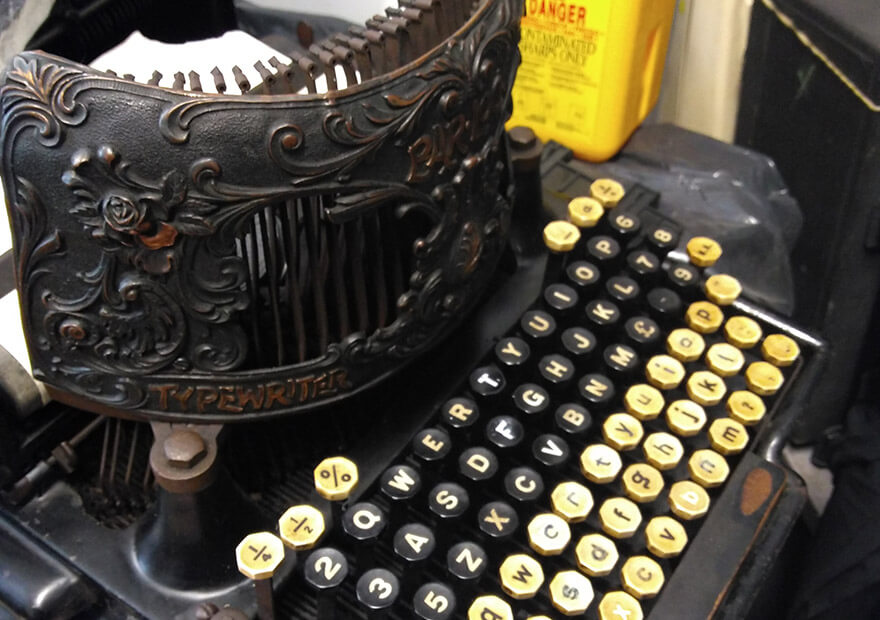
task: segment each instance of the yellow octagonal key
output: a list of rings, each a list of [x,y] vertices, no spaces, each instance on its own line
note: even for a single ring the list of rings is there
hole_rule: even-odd
[[[730,472],[729,466],[723,456],[712,450],[702,449],[694,452],[688,462],[688,467],[692,478],[701,485],[708,488],[719,486],[725,482]]]
[[[314,469],[314,481],[317,492],[327,500],[336,501],[347,499],[358,484],[359,476],[357,466],[351,461],[345,457],[338,456],[325,459]]]
[[[630,500],[622,497],[613,497],[606,500],[600,507],[599,512],[600,522],[604,531],[614,537],[619,539],[631,537],[636,531],[641,523],[642,517],[638,506]]]
[[[686,372],[684,367],[680,361],[669,355],[655,355],[648,360],[645,371],[648,380],[650,384],[662,390],[670,390],[678,387],[685,376]]]
[[[665,579],[662,569],[656,561],[646,556],[633,556],[626,561],[621,570],[621,581],[624,588],[627,592],[638,599],[646,599],[655,597],[663,586]]]
[[[738,390],[731,393],[726,403],[726,408],[730,417],[745,425],[753,425],[758,423],[762,419],[766,412],[766,407],[760,396],[748,390]]]
[[[575,247],[580,238],[580,232],[577,226],[569,222],[562,220],[555,220],[546,225],[543,232],[543,237],[546,247],[554,252],[569,252]]]
[[[665,403],[662,393],[656,388],[647,384],[635,384],[629,387],[624,397],[624,403],[628,412],[640,420],[646,421],[658,417],[662,410]]]
[[[576,523],[585,520],[592,509],[594,503],[592,494],[588,488],[576,481],[565,481],[558,484],[551,493],[551,505],[554,512],[570,523]]]
[[[616,450],[625,451],[637,447],[642,438],[644,433],[643,427],[637,418],[626,413],[615,413],[608,416],[602,426],[602,430],[603,436],[608,444]]]
[[[722,253],[722,249],[718,242],[708,237],[694,237],[687,242],[686,250],[691,262],[698,267],[708,267],[713,265],[720,257]]]
[[[670,558],[680,555],[688,542],[688,537],[684,527],[678,521],[667,516],[658,516],[651,519],[645,528],[646,544],[650,552],[661,558]]]
[[[705,342],[702,336],[698,332],[685,328],[679,328],[672,331],[667,338],[666,343],[667,351],[674,357],[682,362],[689,362],[697,360],[702,354],[705,348]]]
[[[633,463],[627,467],[622,476],[622,480],[625,491],[628,497],[635,501],[642,503],[652,501],[658,497],[664,486],[664,480],[662,474],[656,469],[650,465],[643,463]]]
[[[553,556],[561,554],[571,540],[571,534],[568,524],[559,516],[553,513],[541,513],[532,518],[527,527],[529,542],[532,549],[544,556]]]
[[[707,301],[697,301],[690,304],[685,314],[685,321],[691,329],[702,334],[711,334],[717,331],[721,326],[724,320],[724,315],[720,308],[716,305]]]
[[[724,329],[725,336],[730,343],[740,348],[747,349],[753,347],[760,339],[762,335],[762,331],[760,326],[755,320],[745,316],[732,316],[725,322]]]
[[[611,208],[616,206],[625,195],[625,189],[620,183],[612,179],[606,178],[598,178],[590,185],[590,190],[592,197],[599,201],[605,208]]]
[[[687,381],[686,386],[688,394],[692,400],[703,406],[711,406],[719,403],[725,395],[727,390],[726,385],[723,379],[717,375],[709,371],[700,370],[691,374]]]
[[[522,600],[534,597],[544,581],[544,575],[541,565],[533,558],[524,554],[513,554],[504,559],[500,567],[499,572],[502,588],[508,595],[517,600]]]
[[[311,549],[321,537],[326,529],[323,515],[316,507],[309,505],[297,505],[289,508],[280,518],[278,522],[280,536],[285,543],[294,550],[304,550]]]
[[[745,362],[745,358],[742,352],[736,347],[728,343],[720,342],[712,345],[708,350],[706,354],[706,362],[710,369],[718,375],[722,377],[727,377],[735,375],[741,370]]]
[[[551,581],[549,587],[552,605],[566,616],[572,616],[584,614],[593,600],[594,594],[590,580],[577,571],[568,570],[557,573]]]
[[[774,394],[782,387],[785,378],[779,368],[767,362],[760,361],[751,363],[745,371],[745,376],[748,387],[754,392],[760,395],[765,396]]]
[[[705,283],[705,290],[707,298],[711,301],[719,305],[730,305],[738,298],[742,291],[741,283],[735,278],[725,274],[717,274],[709,277]]]
[[[581,228],[590,228],[596,226],[604,214],[604,209],[601,203],[594,198],[582,196],[571,200],[568,205],[568,213],[570,221],[577,226]]]
[[[269,532],[258,532],[247,535],[236,548],[236,560],[239,571],[250,579],[257,580],[268,579],[272,577],[284,558],[284,545],[278,537]]]
[[[705,515],[710,505],[710,499],[704,488],[689,480],[683,480],[675,483],[671,486],[668,498],[670,506],[674,514],[679,517],[686,520],[692,520],[697,519]]]
[[[604,595],[599,604],[599,620],[644,620],[643,612],[640,605],[637,600],[627,593],[619,591],[611,591]]]
[[[800,349],[796,341],[789,337],[782,334],[771,334],[763,341],[761,349],[765,360],[777,366],[782,367],[788,366],[795,362],[800,354]]]
[[[486,595],[475,598],[468,610],[468,620],[514,620],[513,611],[509,604],[499,597],[494,595]]]
[[[579,567],[587,574],[594,577],[599,577],[607,575],[611,572],[619,559],[619,555],[616,546],[612,540],[598,533],[593,533],[581,537],[575,549],[575,553]]]

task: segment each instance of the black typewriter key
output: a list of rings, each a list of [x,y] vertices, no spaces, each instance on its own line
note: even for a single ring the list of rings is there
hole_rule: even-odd
[[[485,572],[488,566],[488,556],[483,547],[473,542],[461,542],[452,546],[447,553],[446,561],[448,573],[463,584],[475,584]]]
[[[600,280],[600,271],[598,267],[592,263],[583,260],[579,260],[569,264],[566,269],[566,277],[568,282],[583,295],[593,290]]]
[[[482,398],[490,400],[503,392],[506,387],[506,378],[496,365],[491,365],[479,367],[472,371],[469,377],[469,385],[474,394]]]
[[[508,472],[504,479],[504,487],[508,496],[521,503],[529,503],[537,501],[543,495],[544,489],[544,484],[543,479],[540,474],[533,469],[528,467],[517,467]]]
[[[662,258],[677,246],[680,236],[680,232],[677,228],[667,224],[650,228],[645,234],[645,239],[652,251]]]
[[[513,393],[513,398],[514,404],[517,409],[525,414],[527,420],[532,420],[539,419],[546,410],[550,402],[550,397],[546,389],[534,383],[524,383],[516,388]]]
[[[658,324],[653,320],[647,317],[641,316],[636,316],[627,320],[624,327],[625,333],[628,340],[635,349],[643,353],[655,350],[662,347],[663,339],[663,334]]]
[[[597,339],[594,333],[583,327],[578,326],[566,329],[561,336],[561,342],[570,359],[571,359],[577,364],[581,364],[593,358],[596,349]]]
[[[525,435],[525,431],[521,422],[512,416],[503,415],[492,418],[486,425],[486,436],[490,443],[504,453],[509,453],[519,446]]]
[[[396,523],[403,515],[411,502],[420,492],[422,485],[421,475],[414,468],[407,465],[397,465],[388,468],[380,475],[379,486],[381,492],[389,501],[390,512],[389,519],[392,523]]]
[[[606,347],[603,351],[603,359],[608,371],[608,376],[614,378],[623,379],[634,376],[641,368],[641,362],[638,353],[631,347],[625,344],[613,343]]]
[[[567,385],[575,378],[575,365],[570,359],[558,354],[550,354],[542,358],[538,365],[538,371],[545,382],[553,388],[559,388]]]
[[[546,305],[550,311],[558,316],[563,317],[571,314],[577,306],[579,302],[579,297],[576,291],[571,287],[565,284],[557,283],[548,286],[544,289],[543,296]]]
[[[628,253],[626,260],[628,269],[633,275],[636,280],[643,283],[652,282],[657,278],[661,270],[661,261],[659,257],[651,252],[643,250],[638,250]]]
[[[586,304],[585,313],[591,327],[600,332],[606,333],[617,324],[621,316],[620,310],[616,304],[609,300],[597,299],[591,301]]]
[[[505,502],[495,501],[482,506],[477,515],[478,527],[487,538],[493,541],[508,540],[514,535],[519,526],[519,516],[515,509]]]
[[[634,237],[638,232],[641,227],[641,222],[637,215],[620,212],[614,214],[606,219],[607,226],[613,236],[625,242]]]
[[[701,275],[699,269],[689,263],[671,262],[666,270],[667,280],[671,288],[687,299],[691,299],[701,293],[700,289]]]
[[[566,441],[554,434],[543,434],[536,438],[532,444],[532,456],[540,463],[548,469],[558,469],[567,463],[570,457],[570,450]]]
[[[499,469],[499,463],[495,454],[490,450],[486,448],[477,446],[469,448],[463,451],[459,457],[458,462],[459,471],[468,484],[473,485],[491,480],[497,473]]]
[[[365,572],[358,580],[355,588],[357,599],[367,611],[367,617],[372,620],[388,618],[387,612],[396,601],[400,593],[400,583],[397,577],[387,569],[375,568]]]
[[[504,371],[507,376],[512,378],[518,377],[525,368],[530,359],[531,350],[529,346],[523,339],[516,337],[505,337],[498,341],[494,349],[495,357],[498,364]]]
[[[520,322],[520,327],[527,340],[531,342],[532,346],[547,346],[551,340],[557,328],[557,323],[552,315],[542,310],[528,310],[522,316]]]
[[[386,516],[378,506],[370,502],[360,502],[349,507],[343,515],[342,520],[342,528],[347,535],[355,554],[355,559],[359,571],[372,565],[374,561],[374,548],[387,523]]]
[[[431,582],[423,585],[417,590],[413,598],[413,609],[417,617],[423,620],[448,620],[453,617],[457,603],[456,597],[452,589],[443,583]]]
[[[441,407],[440,412],[440,418],[444,425],[450,430],[451,434],[458,436],[466,436],[479,418],[479,409],[476,403],[472,399],[464,397],[456,397],[446,401]]]
[[[469,507],[470,502],[468,494],[464,488],[456,483],[446,482],[437,485],[430,491],[428,501],[431,512],[444,522],[452,521],[464,515]]]
[[[623,276],[615,276],[608,279],[605,285],[606,291],[609,297],[618,307],[623,309],[632,308],[638,300],[641,292],[641,288],[637,282],[631,278]]]
[[[305,561],[303,568],[304,579],[308,585],[316,591],[317,620],[333,620],[344,617],[341,613],[337,615],[336,602],[340,593],[339,589],[347,576],[349,571],[348,563],[345,557],[339,550],[332,548],[319,548],[312,552]]]
[[[412,444],[413,454],[420,463],[433,464],[445,458],[449,453],[452,447],[450,436],[444,431],[438,428],[427,428],[418,432],[413,439]]]
[[[554,419],[556,427],[565,435],[574,437],[578,436],[582,436],[592,427],[592,419],[587,409],[579,404],[573,403],[565,403],[556,408]]]
[[[587,258],[600,266],[600,269],[604,270],[616,264],[621,254],[621,247],[618,241],[611,237],[604,235],[589,238],[586,243]]]
[[[670,289],[662,287],[658,287],[650,290],[646,296],[649,311],[660,324],[668,324],[672,321],[676,321],[680,319],[682,314],[682,301],[680,296],[675,292]]]
[[[396,556],[402,559],[405,564],[404,568],[402,589],[411,591],[410,586],[421,579],[422,570],[437,546],[434,532],[425,525],[418,523],[410,523],[402,526],[395,532],[393,539],[393,548]]]
[[[596,373],[591,373],[581,378],[578,383],[578,390],[580,395],[587,403],[590,408],[597,410],[601,410],[607,407],[611,402],[615,394],[615,388],[614,384],[607,376]]]

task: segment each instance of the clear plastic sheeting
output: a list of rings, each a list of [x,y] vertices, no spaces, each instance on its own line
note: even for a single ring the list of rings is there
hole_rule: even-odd
[[[625,183],[638,183],[660,194],[659,210],[685,225],[682,246],[691,236],[704,235],[717,239],[725,252],[713,269],[737,277],[743,285],[744,295],[785,315],[792,314],[795,299],[789,255],[801,228],[803,217],[797,202],[789,193],[773,161],[764,155],[667,124],[641,126],[614,160],[601,164],[578,162],[588,176],[610,176]]]

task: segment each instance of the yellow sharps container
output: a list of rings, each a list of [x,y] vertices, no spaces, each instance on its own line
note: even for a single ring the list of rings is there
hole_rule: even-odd
[[[606,160],[617,152],[657,101],[676,0],[525,0],[522,18],[520,48],[522,60],[513,89],[513,115],[507,126],[525,125],[531,127],[542,140],[555,140],[572,149],[579,158],[595,161]]]

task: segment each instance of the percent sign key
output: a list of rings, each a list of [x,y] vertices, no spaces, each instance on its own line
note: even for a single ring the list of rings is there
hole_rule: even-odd
[[[358,470],[356,464],[344,457],[336,456],[325,459],[318,464],[314,471],[314,478],[316,490],[324,498],[331,501],[338,501],[347,499],[358,483]]]

